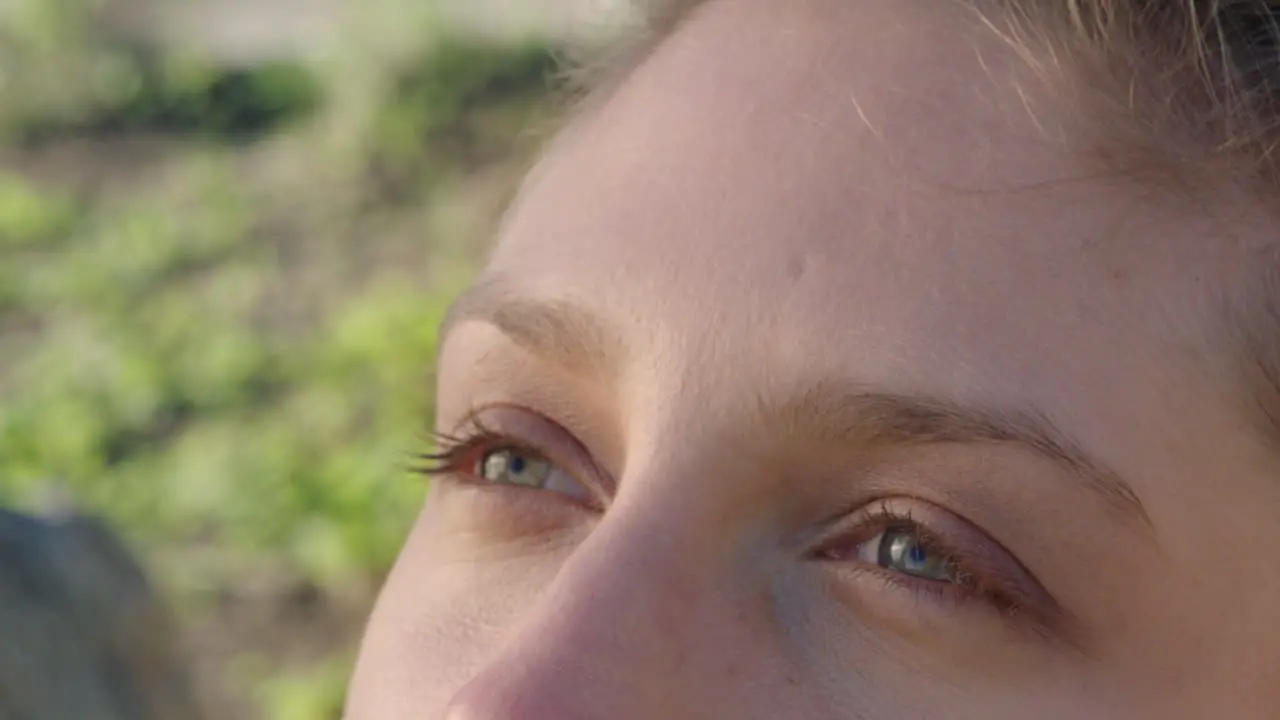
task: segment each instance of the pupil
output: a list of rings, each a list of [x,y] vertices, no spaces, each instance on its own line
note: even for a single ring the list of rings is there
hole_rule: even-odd
[[[913,564],[918,565],[923,565],[927,559],[927,552],[919,545],[914,545],[909,549],[908,554],[909,561]]]
[[[931,552],[914,529],[892,529],[885,532],[878,548],[877,557],[880,566],[915,576],[946,582],[955,582],[951,568],[945,556]]]
[[[512,458],[509,465],[511,472],[518,474],[523,472],[526,467],[526,459],[520,456]]]

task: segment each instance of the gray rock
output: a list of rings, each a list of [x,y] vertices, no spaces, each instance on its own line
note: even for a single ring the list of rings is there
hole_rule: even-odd
[[[99,522],[79,516],[47,521],[0,510],[0,720],[160,720],[195,720],[202,717],[192,695],[184,666],[176,651],[170,619],[154,595],[143,572],[118,539]]]

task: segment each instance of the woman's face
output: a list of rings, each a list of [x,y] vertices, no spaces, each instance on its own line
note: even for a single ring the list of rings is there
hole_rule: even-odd
[[[715,0],[556,141],[513,209],[489,267],[447,323],[439,379],[439,432],[457,439],[372,619],[351,692],[351,718],[550,719],[710,718],[777,719],[1272,717],[1280,703],[1280,482],[1265,437],[1242,414],[1225,349],[1212,347],[1213,288],[1241,269],[1209,214],[1095,166],[1085,133],[970,13],[934,0]]]

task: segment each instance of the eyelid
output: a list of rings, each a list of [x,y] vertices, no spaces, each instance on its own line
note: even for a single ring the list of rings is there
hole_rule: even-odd
[[[613,483],[599,467],[592,455],[573,434],[558,423],[537,412],[513,405],[502,404],[480,407],[468,413],[449,437],[458,437],[464,444],[491,442],[495,449],[504,442],[508,445],[539,454],[578,480],[594,497],[601,511],[607,507],[612,496]]]
[[[974,599],[1008,604],[1003,610],[1010,614],[1029,614],[1046,625],[1051,625],[1064,616],[1063,610],[1030,571],[999,543],[970,522],[927,502],[907,497],[894,497],[869,502],[831,524],[815,541],[810,555],[845,562],[854,562],[852,550],[903,518],[919,531],[936,549],[955,559],[965,573],[973,579],[973,587],[955,586],[957,592],[971,592]],[[913,577],[913,582],[936,583],[940,581]],[[832,549],[850,548],[842,555]]]

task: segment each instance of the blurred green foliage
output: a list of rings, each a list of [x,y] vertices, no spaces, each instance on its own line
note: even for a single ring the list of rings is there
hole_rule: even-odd
[[[0,236],[32,238],[34,229],[74,228],[70,236],[46,235],[47,244],[23,243],[2,256],[9,307],[44,326],[38,341],[7,370],[6,402],[0,409],[0,472],[7,501],[31,502],[51,479],[146,543],[205,540],[223,548],[282,552],[285,563],[325,582],[365,568],[385,568],[416,500],[412,486],[395,482],[430,408],[426,368],[435,351],[434,331],[446,300],[425,290],[375,287],[346,299],[302,338],[285,341],[253,319],[271,274],[270,258],[254,240],[247,201],[230,182],[212,181],[180,215],[143,204],[106,208],[88,216],[33,218],[17,212],[15,226],[0,226]]]
[[[192,627],[213,624],[209,601],[266,574],[284,594],[301,585],[328,597],[380,582],[423,498],[423,485],[406,471],[416,453],[425,451],[432,401],[431,365],[441,313],[471,271],[459,229],[440,219],[453,201],[445,195],[458,178],[518,151],[520,132],[545,108],[552,53],[540,45],[499,48],[471,46],[424,31],[419,49],[382,68],[386,92],[372,94],[364,136],[326,145],[324,127],[342,78],[302,62],[224,68],[124,40],[103,29],[91,0],[15,0],[0,15],[0,154],[17,158],[0,179],[0,505],[36,508],[54,493],[69,492],[78,506],[107,517],[139,548]],[[337,717],[351,649],[296,667],[285,667],[264,647],[241,653],[270,672],[226,673],[263,716],[283,720]],[[110,168],[97,180],[22,170],[39,164],[41,149],[91,141],[101,148],[140,138],[164,139],[154,171],[121,178]],[[370,249],[385,240],[419,265],[382,259]]]
[[[199,135],[215,139],[246,139],[312,113],[319,103],[320,88],[315,78],[293,63],[270,63],[252,68],[218,68],[194,61],[154,64],[144,56],[124,60],[116,71],[127,76],[129,81],[112,84],[113,92],[103,94],[90,113],[36,114],[11,118],[11,131],[28,141],[68,135],[105,134],[133,131]]]
[[[335,717],[340,714],[344,696],[343,689],[350,671],[350,661],[340,655],[298,671],[276,675],[257,687],[255,694],[266,715],[274,720],[312,720],[325,717]]]
[[[555,69],[555,58],[543,47],[536,45],[515,46],[501,55],[463,44],[445,42],[435,49],[432,63],[410,65],[395,72],[392,85],[394,101],[381,105],[376,112],[369,155],[375,169],[399,182],[427,178],[441,151],[453,153],[484,151],[474,134],[474,108],[498,97],[544,86]]]
[[[13,0],[0,11],[0,100],[0,134],[26,141],[131,131],[190,133],[222,139],[249,137],[316,111],[322,90],[320,80],[295,63],[269,62],[251,67],[229,67],[187,56],[169,54],[147,44],[107,30],[103,18],[108,11],[106,4],[92,0]]]

